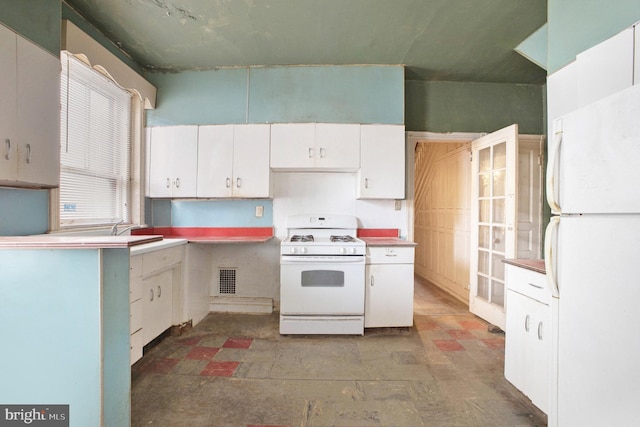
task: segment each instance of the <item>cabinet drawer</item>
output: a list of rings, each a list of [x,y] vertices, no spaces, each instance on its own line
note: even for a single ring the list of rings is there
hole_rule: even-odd
[[[140,299],[142,296],[143,290],[143,280],[141,276],[136,277],[130,277],[130,303]]]
[[[551,299],[551,294],[547,282],[546,275],[530,270],[512,265],[507,264],[505,267],[506,282],[507,288],[514,291],[548,305]]]
[[[142,255],[136,255],[138,256],[134,256],[130,257],[130,277],[135,277],[142,276],[143,272],[143,259]]]
[[[414,247],[390,246],[386,246],[384,247],[367,247],[367,264],[374,264],[387,263],[399,264],[414,263]]]
[[[142,329],[130,335],[130,364],[132,365],[142,357],[143,353],[143,338]]]
[[[140,299],[131,303],[130,304],[130,333],[134,333],[142,328],[142,302]]]
[[[146,276],[153,274],[155,272],[168,268],[173,265],[183,262],[184,258],[184,245],[165,249],[143,254],[143,275]]]

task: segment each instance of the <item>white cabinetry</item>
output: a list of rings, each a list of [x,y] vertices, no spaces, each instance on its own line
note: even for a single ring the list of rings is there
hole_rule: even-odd
[[[148,155],[149,191],[148,196],[160,198],[165,197],[196,197],[197,163],[197,148],[198,126],[174,126],[172,127],[154,127],[149,130]]]
[[[271,186],[269,160],[269,147],[270,129],[269,125],[259,124],[250,124],[246,125],[222,125],[200,126],[198,134],[197,175],[197,197],[235,197],[242,198],[257,197],[271,197]]]
[[[271,168],[277,170],[304,170],[327,171],[356,171],[360,165],[360,124],[304,123],[306,124],[271,124]]]
[[[586,105],[631,86],[633,82],[634,48],[634,28],[630,27],[599,44],[577,55],[576,59],[577,69],[577,98],[579,107]]]
[[[143,293],[142,264],[142,255],[139,255],[130,257],[130,363],[133,364],[142,357],[142,349],[144,344],[143,340],[142,325],[142,297]]]
[[[358,176],[357,199],[403,199],[405,195],[405,146],[404,125],[362,125],[360,132],[361,154]]]
[[[185,244],[179,245],[130,256],[130,359],[131,365],[142,357],[143,346],[147,344],[173,325],[182,323],[182,306],[183,302],[182,293],[183,286],[182,279],[185,256]]]
[[[550,294],[546,285],[546,278],[544,274],[507,264],[505,270],[507,288],[506,319],[505,368],[505,378],[530,398],[533,403],[544,412],[548,411],[549,395],[549,372],[551,327]]]
[[[414,246],[367,246],[367,253],[365,303],[365,327],[405,327],[413,325],[414,268]]]
[[[0,84],[0,95],[2,99],[0,107],[0,184],[6,185],[25,186],[56,187],[59,182],[59,111],[60,63],[59,59],[0,24],[0,72],[2,76]]]

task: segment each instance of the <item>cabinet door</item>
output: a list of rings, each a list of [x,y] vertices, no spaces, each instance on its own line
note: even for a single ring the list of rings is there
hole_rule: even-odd
[[[0,103],[0,180],[16,181],[17,177],[17,131],[16,127],[17,117],[17,91],[16,84],[17,78],[16,74],[17,70],[16,65],[16,34],[2,25],[0,25],[0,76],[0,95],[2,99]]]
[[[155,127],[150,129],[148,171],[149,197],[171,197],[172,193],[172,187],[171,183],[172,177],[172,164],[174,128],[166,127]]]
[[[531,359],[531,367],[528,388],[529,392],[529,396],[534,404],[544,412],[548,413],[549,393],[549,379],[550,371],[549,367],[551,346],[550,347],[551,331],[551,312],[550,307],[532,299],[532,311],[534,322],[530,336],[530,342],[532,350],[530,357]]]
[[[145,279],[143,287],[145,291],[142,299],[143,303],[142,308],[142,329],[145,344],[154,339],[171,326],[172,312],[172,270],[168,270]]]
[[[200,126],[198,131],[197,178],[197,197],[232,197],[233,163],[234,125],[214,125],[212,126]]]
[[[577,69],[577,87],[578,107],[586,105],[631,86],[633,82],[634,42],[634,33],[633,28],[628,28],[618,34],[591,48],[577,55],[576,59]]]
[[[175,127],[155,127],[151,129],[149,156],[149,197],[195,197],[196,193],[197,165],[197,138],[198,130],[197,126],[177,126]]]
[[[413,301],[414,287],[413,266],[409,264],[371,264],[366,266],[365,317],[365,327],[397,327],[413,325]]]
[[[271,153],[270,160],[271,168],[276,169],[289,169],[291,170],[309,168],[313,168],[315,160],[315,124],[275,124],[271,125]]]
[[[360,124],[336,124],[318,123],[315,129],[315,168],[327,170],[356,171],[360,165]]]
[[[248,125],[234,125],[233,177],[233,197],[271,197],[271,192],[269,159],[270,147],[270,125],[252,124]]]
[[[175,128],[175,136],[173,148],[173,164],[174,186],[172,194],[173,197],[196,197],[197,173],[197,162],[198,150],[197,146],[198,138],[198,126],[179,126]]]
[[[527,364],[527,356],[528,336],[527,329],[531,328],[531,316],[528,309],[529,298],[508,289],[507,295],[506,308],[505,362],[504,370],[505,378],[525,394],[526,387],[526,378],[528,369]]]
[[[59,150],[60,142],[59,138],[60,120],[60,60],[22,37],[17,37],[17,79],[18,101],[18,181],[46,186],[55,187],[59,185]]]
[[[405,194],[405,149],[404,126],[396,125],[361,125],[361,156],[360,169],[358,173],[358,180],[357,197],[363,199],[369,198],[374,199],[403,199]]]

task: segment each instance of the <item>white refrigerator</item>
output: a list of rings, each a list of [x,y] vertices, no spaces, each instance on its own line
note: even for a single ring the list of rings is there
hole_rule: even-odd
[[[564,427],[581,426],[640,426],[640,84],[624,90],[566,115],[554,122],[554,137],[549,148],[547,176],[547,196],[554,215],[547,229],[545,239],[545,258],[548,280],[553,296],[551,307],[553,324],[550,403],[547,425]]]

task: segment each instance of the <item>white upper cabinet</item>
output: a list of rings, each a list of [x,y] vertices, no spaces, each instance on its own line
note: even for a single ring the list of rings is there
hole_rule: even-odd
[[[197,197],[207,197],[266,198],[271,197],[271,186],[269,162],[270,134],[269,125],[261,124],[249,124],[245,125],[222,125],[200,126],[198,140],[198,164]]]
[[[360,145],[359,141],[360,131],[360,124],[336,124],[323,123],[319,124],[271,124],[271,168],[278,170],[305,170],[328,171],[356,171],[360,164]]]
[[[148,171],[149,191],[148,196],[160,198],[167,197],[196,197],[197,159],[198,126],[174,126],[172,127],[155,127],[150,129],[148,152]]]
[[[60,63],[59,59],[0,24],[0,70],[2,77],[0,84],[0,95],[2,99],[0,109],[0,183],[5,185],[51,187],[56,187],[59,183],[59,142]]]
[[[405,138],[403,125],[362,125],[360,131],[361,155],[358,176],[357,199],[403,199],[405,195]]]
[[[634,28],[630,27],[601,43],[577,55],[576,59],[577,69],[577,99],[579,107],[589,104],[628,87],[633,84],[634,62]]]

